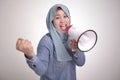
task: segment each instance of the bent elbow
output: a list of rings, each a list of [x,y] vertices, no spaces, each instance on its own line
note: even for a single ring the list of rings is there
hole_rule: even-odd
[[[83,66],[85,63],[85,57],[81,59],[77,62],[78,67],[79,66]]]
[[[83,66],[85,63],[85,61],[81,61],[83,62],[77,63],[77,66]]]

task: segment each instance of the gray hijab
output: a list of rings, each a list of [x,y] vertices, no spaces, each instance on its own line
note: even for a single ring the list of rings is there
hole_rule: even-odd
[[[65,35],[57,30],[56,29],[53,24],[52,22],[54,17],[56,13],[57,8],[59,7],[66,13],[70,20],[70,14],[68,9],[65,5],[59,4],[57,4],[52,7],[50,9],[47,16],[46,21],[47,27],[52,38],[55,48],[56,53],[56,57],[58,61],[68,61],[72,60],[72,58],[66,48],[64,44],[63,43],[63,39],[68,36],[66,35]]]

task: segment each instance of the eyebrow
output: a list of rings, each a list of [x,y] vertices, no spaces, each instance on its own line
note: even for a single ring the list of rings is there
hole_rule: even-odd
[[[57,16],[61,16],[58,14],[54,15]]]

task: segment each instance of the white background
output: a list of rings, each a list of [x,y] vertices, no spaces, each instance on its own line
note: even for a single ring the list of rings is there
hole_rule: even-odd
[[[0,80],[39,80],[39,76],[37,75],[30,69],[26,63],[23,53],[17,51],[15,47],[17,39],[20,37],[27,39],[29,39],[33,44],[35,53],[39,41],[42,37],[42,36],[48,32],[47,30],[46,23],[46,16],[48,11],[53,5],[57,3],[61,3],[65,5],[69,8],[71,15],[72,23],[81,27],[88,27],[95,30],[96,31],[98,35],[98,39],[97,44],[92,50],[86,53],[85,52],[86,58],[86,62],[84,66],[82,67],[77,67],[77,80],[120,80],[120,51],[120,34],[119,30],[120,24],[120,1],[118,0],[50,0],[0,0]]]

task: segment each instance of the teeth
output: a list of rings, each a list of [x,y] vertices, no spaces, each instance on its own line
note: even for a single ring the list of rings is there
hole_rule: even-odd
[[[66,26],[65,25],[61,25],[61,27],[64,31],[66,28]]]
[[[65,25],[60,25],[63,27],[65,27]]]

